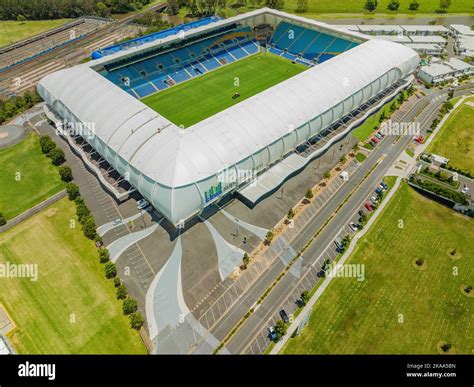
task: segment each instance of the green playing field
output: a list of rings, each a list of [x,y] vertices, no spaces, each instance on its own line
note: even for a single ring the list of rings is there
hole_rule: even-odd
[[[227,108],[244,100],[305,70],[305,65],[293,63],[286,59],[269,53],[260,53],[225,66],[142,99],[144,103],[177,125],[188,127]],[[235,99],[231,97],[237,92],[241,95]]]

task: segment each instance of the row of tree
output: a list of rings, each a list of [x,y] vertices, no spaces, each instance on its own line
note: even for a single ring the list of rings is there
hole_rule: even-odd
[[[451,5],[451,0],[439,0],[439,8],[435,11],[438,13],[446,13]],[[378,4],[378,0],[366,0],[364,8],[370,12],[374,12],[377,8]],[[394,11],[398,11],[400,4],[400,0],[391,0],[388,4],[387,9]],[[416,0],[412,0],[409,4],[409,10],[415,11],[419,9],[420,3]]]
[[[0,99],[0,125],[12,118],[22,113],[37,103],[41,101],[41,98],[35,89],[33,92],[27,91],[21,96],[12,97],[8,99]]]
[[[65,18],[75,18],[87,15],[91,15],[107,17],[113,14],[121,14],[141,9],[145,5],[149,4],[152,0],[34,0],[2,0],[0,3],[0,20],[41,20]]]

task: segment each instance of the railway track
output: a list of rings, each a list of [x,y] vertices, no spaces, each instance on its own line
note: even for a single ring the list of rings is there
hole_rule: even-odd
[[[51,72],[77,64],[80,59],[87,55],[94,43],[102,41],[105,46],[113,42],[106,40],[110,36],[119,37],[121,29],[137,18],[145,14],[155,12],[161,12],[167,7],[167,3],[161,3],[151,7],[148,9],[115,21],[104,27],[80,38],[63,46],[58,47],[31,60],[0,72],[0,96],[7,97],[23,92],[36,86],[41,78]]]

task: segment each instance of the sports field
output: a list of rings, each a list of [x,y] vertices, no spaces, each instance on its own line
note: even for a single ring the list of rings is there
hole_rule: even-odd
[[[144,103],[177,125],[188,127],[225,109],[242,101],[307,69],[304,65],[292,63],[287,59],[268,53],[260,53],[225,66],[142,99]],[[232,96],[237,92],[241,96],[233,100]]]
[[[0,47],[5,46],[10,44],[30,37],[53,28],[60,26],[72,20],[70,19],[59,19],[55,20],[27,21],[0,21]]]
[[[0,264],[37,264],[38,278],[35,283],[28,278],[0,278],[0,302],[6,309],[18,328],[11,333],[11,340],[17,352],[30,354],[43,353],[53,354],[118,353],[146,353],[145,349],[137,332],[129,328],[129,319],[122,315],[121,302],[116,299],[115,289],[111,281],[105,279],[103,265],[99,264],[98,254],[93,242],[84,237],[75,213],[74,203],[65,198],[0,235]],[[76,228],[70,228],[71,220],[75,220]]]
[[[474,283],[474,252],[470,243],[474,238],[474,221],[424,197],[403,183],[369,231],[360,241],[355,251],[346,263],[365,265],[365,280],[359,282],[354,278],[334,278],[314,307],[309,324],[298,337],[290,339],[283,351],[288,354],[377,354],[438,353],[440,343],[449,342],[453,347],[453,352],[469,354],[474,353],[474,337],[472,333],[473,299],[462,292],[465,287]],[[415,264],[418,259],[424,259],[422,268]],[[455,249],[454,259],[449,255]]]
[[[40,148],[38,136],[31,132],[23,141],[11,147],[0,150],[0,213],[3,213],[7,220],[12,218],[44,200],[63,189],[65,185],[60,179],[57,167],[52,165],[50,159],[43,155]]]
[[[469,98],[452,113],[427,149],[427,153],[434,153],[446,157],[450,160],[449,165],[474,172],[474,98]]]

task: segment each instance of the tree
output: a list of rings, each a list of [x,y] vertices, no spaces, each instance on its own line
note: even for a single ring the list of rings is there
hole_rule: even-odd
[[[277,339],[278,340],[280,340],[287,332],[286,324],[285,324],[283,320],[278,320],[275,326],[275,331]]]
[[[106,278],[109,279],[113,278],[117,276],[117,271],[116,266],[112,261],[111,263],[110,261],[105,264],[104,269]]]
[[[368,10],[370,12],[372,12],[376,10],[377,6],[378,5],[377,0],[366,0],[366,2],[364,8]]]
[[[168,4],[167,13],[172,16],[178,14],[179,10],[179,5],[177,0],[168,0]]]
[[[57,166],[61,165],[65,160],[65,155],[62,149],[56,147],[47,153],[47,155],[50,159],[51,158],[52,163]]]
[[[42,153],[47,154],[53,149],[57,146],[56,145],[52,139],[47,135],[44,135],[39,138]]]
[[[308,0],[297,0],[297,6],[295,12],[298,13],[306,13],[308,10]]]
[[[142,315],[138,312],[135,312],[130,315],[130,319],[131,327],[136,330],[139,330],[142,326],[144,322],[144,319]]]
[[[314,194],[312,190],[310,189],[306,192],[305,197],[305,198],[309,200],[313,198],[314,196]]]
[[[66,186],[66,191],[70,200],[75,200],[79,195],[79,188],[76,184],[72,183],[68,183]]]
[[[116,291],[116,295],[117,299],[122,300],[124,300],[127,296],[127,290],[125,285],[124,284],[121,284],[117,287]]]
[[[72,181],[73,177],[71,168],[68,166],[60,166],[59,169],[59,173],[62,181],[67,182],[68,182]]]
[[[243,259],[243,263],[246,267],[249,264],[250,258],[248,254],[246,253],[244,253]]]
[[[89,239],[94,240],[97,234],[95,221],[92,215],[88,215],[83,219],[82,226],[84,235]]]
[[[331,177],[331,173],[332,172],[328,171],[324,173],[324,177],[325,179],[329,179]]]
[[[19,14],[16,18],[17,21],[22,22],[26,21],[27,20],[25,16],[21,14]]]
[[[135,299],[132,298],[128,298],[124,300],[122,308],[123,310],[123,314],[125,315],[129,315],[136,312],[138,307],[137,302]]]
[[[347,159],[346,160],[346,156],[342,156],[339,161],[340,161],[340,163],[344,164],[345,163]]]
[[[100,263],[105,263],[109,261],[110,259],[110,255],[109,250],[105,248],[101,248],[100,250],[99,248],[99,253]]]
[[[305,305],[307,304],[310,298],[309,296],[309,292],[305,290],[305,291],[302,292],[300,296],[302,304]]]
[[[419,4],[417,0],[412,0],[412,2],[410,2],[409,6],[409,10],[415,11],[418,10],[419,6]]]
[[[400,5],[398,0],[391,0],[388,5],[388,9],[394,11],[398,10]]]
[[[448,9],[451,5],[451,0],[440,0],[439,6],[440,10],[442,13],[446,13]]]
[[[294,218],[295,214],[295,212],[293,208],[291,208],[288,213],[287,215],[287,219],[289,219],[289,220]]]
[[[5,217],[4,217],[2,213],[0,213],[0,226],[4,226],[7,222]]]
[[[120,286],[121,282],[121,281],[119,277],[115,277],[113,280],[114,286],[116,288]]]
[[[270,8],[277,9],[282,9],[284,6],[284,0],[265,0],[265,5]]]
[[[266,235],[266,241],[268,245],[270,245],[274,237],[274,235],[273,230],[269,230]]]

